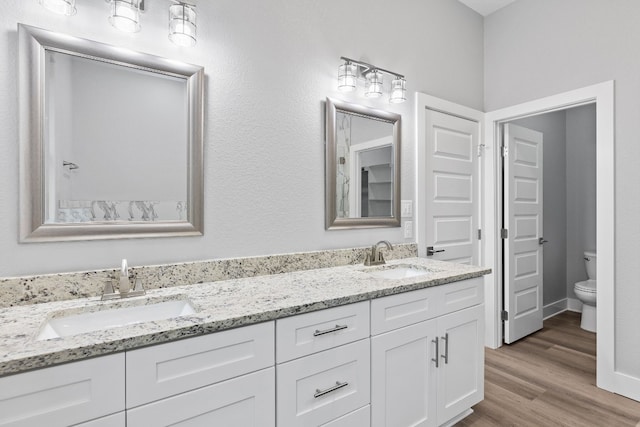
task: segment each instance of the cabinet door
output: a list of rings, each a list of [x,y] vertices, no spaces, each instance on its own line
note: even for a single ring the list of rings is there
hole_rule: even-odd
[[[442,424],[457,416],[482,400],[484,396],[484,304],[449,314],[438,319],[438,335],[440,339],[440,366],[438,370],[438,425]]]
[[[435,350],[436,320],[429,320],[373,337],[371,346],[372,358],[372,426],[387,427],[401,427],[410,426],[423,427],[436,425],[436,367],[432,359],[437,357]]]
[[[249,427],[275,427],[275,375],[274,368],[269,368],[264,370],[256,372],[138,407],[127,411],[127,427],[156,427],[165,426],[188,427],[210,426]]]

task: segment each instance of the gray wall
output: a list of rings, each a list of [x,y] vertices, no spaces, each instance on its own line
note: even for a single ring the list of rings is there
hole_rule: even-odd
[[[395,9],[389,2],[364,0],[269,0],[226,0],[198,2],[198,45],[192,49],[176,47],[167,40],[167,12],[170,0],[150,0],[148,10],[142,17],[142,31],[129,35],[113,29],[107,21],[109,6],[102,0],[78,1],[78,13],[72,17],[58,16],[47,11],[34,0],[3,0],[0,4],[0,202],[0,276],[73,271],[117,266],[122,257],[136,265],[362,246],[384,239],[394,242],[405,242],[401,228],[340,231],[324,231],[324,99],[329,96],[403,114],[402,199],[413,199],[415,177],[414,92],[421,91],[481,110],[483,103],[483,18],[455,0],[406,0]],[[16,26],[18,22],[204,66],[207,75],[205,117],[205,236],[196,238],[148,239],[66,243],[18,244],[18,192],[17,39]],[[340,55],[362,60],[407,75],[408,102],[391,106],[385,98],[371,101],[357,94],[343,95],[335,89]]]
[[[567,176],[566,180],[567,190],[567,245],[566,249],[567,263],[567,295],[571,298],[575,298],[574,285],[577,281],[586,280],[587,276],[583,259],[585,250],[591,251],[596,249],[596,125],[595,105],[589,105],[567,110],[566,115],[566,164]]]
[[[485,110],[489,111],[527,101],[610,80],[615,80],[615,216],[615,255],[616,369],[640,378],[640,336],[638,312],[640,265],[636,258],[640,252],[640,224],[637,219],[640,208],[640,146],[637,139],[640,134],[640,78],[640,57],[637,52],[640,41],[640,2],[633,0],[520,0],[487,17],[485,24]]]
[[[544,237],[549,241],[544,245],[543,262],[543,304],[547,305],[567,297],[566,280],[566,245],[567,209],[565,137],[566,137],[565,112],[560,111],[513,121],[512,123],[543,133],[543,229]]]

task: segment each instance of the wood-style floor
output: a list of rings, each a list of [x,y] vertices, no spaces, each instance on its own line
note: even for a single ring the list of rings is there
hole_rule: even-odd
[[[565,312],[546,321],[542,330],[511,345],[505,345],[496,350],[486,349],[485,372],[485,400],[474,407],[474,413],[460,422],[456,426],[599,426],[627,426],[640,427],[640,403],[596,387],[596,347],[595,334],[583,330],[579,327],[580,313]]]

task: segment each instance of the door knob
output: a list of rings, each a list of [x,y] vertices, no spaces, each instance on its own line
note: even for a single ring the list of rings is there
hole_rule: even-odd
[[[427,249],[427,256],[432,256],[436,253],[442,252],[446,251],[443,249],[435,250],[433,246],[428,246]]]
[[[542,237],[540,237],[538,243],[540,244],[538,245],[543,245],[543,244],[548,242],[548,240],[546,240]]]

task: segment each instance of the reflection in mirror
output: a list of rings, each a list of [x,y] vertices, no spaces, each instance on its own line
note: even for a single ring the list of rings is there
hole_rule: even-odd
[[[400,178],[399,156],[400,150],[400,115],[334,100],[327,98],[326,208],[326,225],[327,229],[366,227],[391,227],[400,225],[399,212]]]
[[[26,26],[19,25],[21,81],[21,241],[72,240],[202,234],[202,68]]]

